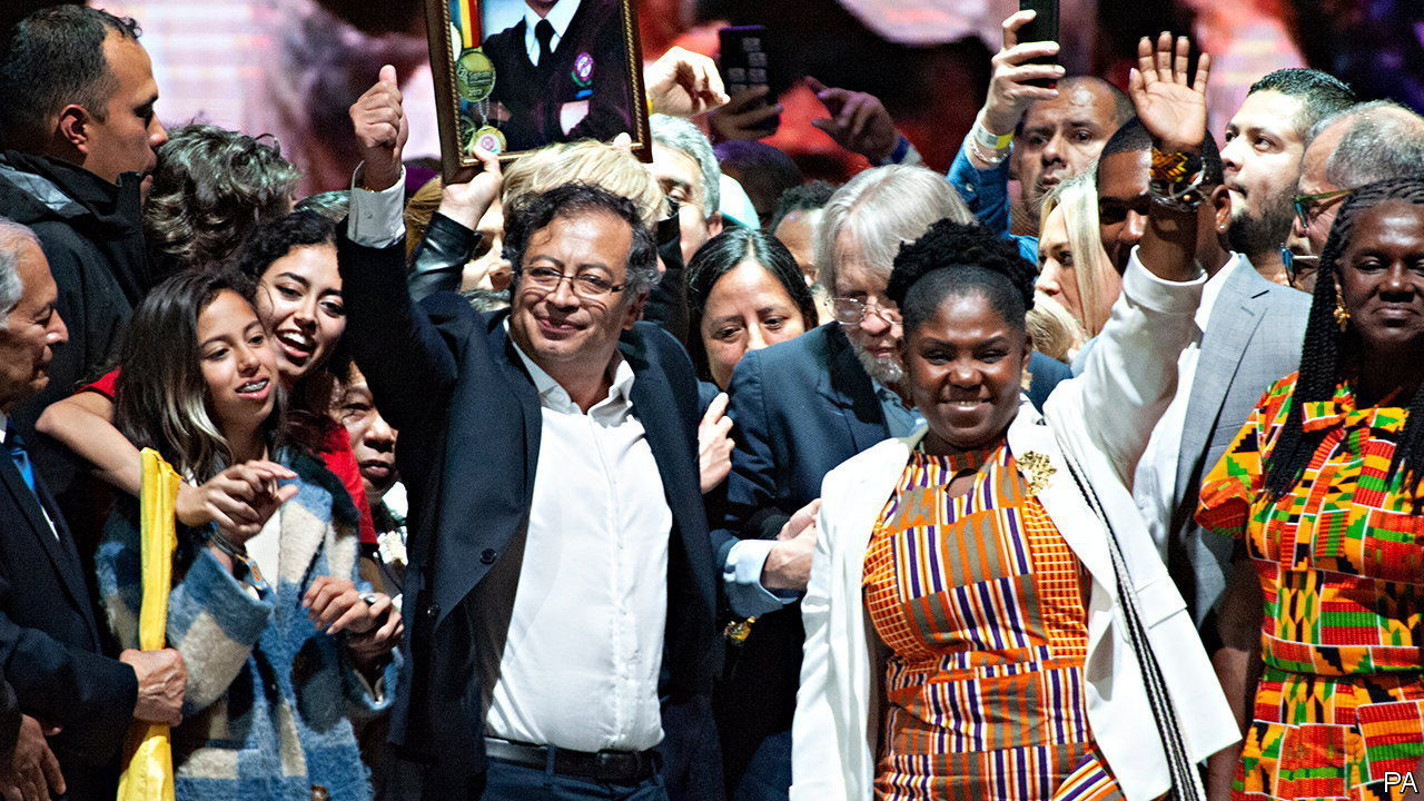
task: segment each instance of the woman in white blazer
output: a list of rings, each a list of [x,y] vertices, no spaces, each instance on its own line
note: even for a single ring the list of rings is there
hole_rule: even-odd
[[[979,229],[942,221],[898,256],[888,292],[903,312],[906,382],[929,427],[905,439],[887,440],[836,468],[824,480],[817,547],[802,614],[807,634],[793,734],[793,800],[959,798],[1041,801],[1058,798],[1152,800],[1176,787],[1180,799],[1202,797],[1196,763],[1239,739],[1239,732],[1184,603],[1150,540],[1126,483],[1176,385],[1177,356],[1192,338],[1204,280],[1188,249],[1147,271],[1135,257],[1123,278],[1123,291],[1079,378],[1060,384],[1040,417],[1021,395],[1018,382],[1032,345],[1024,326],[1035,271],[1009,245]],[[1195,141],[1199,153],[1205,122],[1203,103]],[[1152,211],[1195,218],[1196,211]]]

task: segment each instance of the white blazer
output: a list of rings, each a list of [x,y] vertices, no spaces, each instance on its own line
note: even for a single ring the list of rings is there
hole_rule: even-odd
[[[1124,276],[1122,292],[1081,376],[1059,384],[1041,417],[1025,399],[1007,433],[1009,448],[1018,459],[1031,452],[1045,455],[1055,471],[1038,498],[1093,580],[1088,605],[1088,648],[1084,673],[1090,729],[1128,801],[1151,801],[1171,788],[1167,761],[1122,614],[1106,531],[1069,474],[1069,459],[1093,486],[1118,538],[1148,638],[1158,660],[1193,760],[1201,760],[1240,739],[1238,729],[1183,601],[1149,537],[1127,484],[1155,424],[1175,392],[1177,356],[1192,338],[1204,277],[1185,283],[1164,282],[1136,264]],[[801,610],[807,638],[793,729],[793,801],[871,800],[881,726],[879,712],[884,665],[877,659],[878,641],[864,610],[862,583],[864,558],[872,528],[924,431],[907,438],[886,440],[837,467],[824,479],[816,548],[809,585]]]

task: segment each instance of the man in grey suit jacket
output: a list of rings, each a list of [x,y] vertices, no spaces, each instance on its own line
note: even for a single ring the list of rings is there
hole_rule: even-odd
[[[1133,486],[1134,497],[1200,630],[1215,632],[1208,623],[1223,591],[1233,543],[1225,538],[1205,533],[1193,520],[1202,477],[1220,459],[1269,385],[1298,368],[1310,296],[1264,279],[1243,255],[1227,250],[1222,242],[1231,220],[1231,198],[1222,183],[1221,159],[1209,135],[1203,147],[1204,176],[1201,191],[1208,194],[1214,226],[1200,226],[1196,257],[1210,277],[1197,316],[1199,337],[1180,357],[1177,395],[1164,413],[1138,465]],[[1146,224],[1152,141],[1136,120],[1123,126],[1106,145],[1097,168],[1101,231],[1104,244],[1119,270],[1125,269]],[[1213,650],[1213,636],[1207,636],[1207,647]]]

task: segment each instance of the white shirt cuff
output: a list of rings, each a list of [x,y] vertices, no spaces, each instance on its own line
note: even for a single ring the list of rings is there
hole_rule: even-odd
[[[385,190],[374,191],[357,188],[355,177],[363,167],[364,163],[353,172],[348,219],[348,237],[355,244],[375,248],[383,248],[395,244],[405,236],[405,228],[403,215],[405,171],[403,167],[397,182]]]
[[[729,602],[734,613],[743,617],[755,617],[778,609],[799,599],[801,594],[793,591],[770,591],[761,585],[761,574],[766,560],[776,541],[764,539],[743,539],[732,545],[723,569],[723,577]]]

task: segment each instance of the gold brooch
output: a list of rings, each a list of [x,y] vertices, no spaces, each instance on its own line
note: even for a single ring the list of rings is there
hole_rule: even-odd
[[[1017,460],[1020,471],[1025,477],[1027,481],[1027,490],[1030,495],[1037,495],[1049,486],[1051,477],[1057,472],[1048,456],[1037,452],[1028,452]]]

